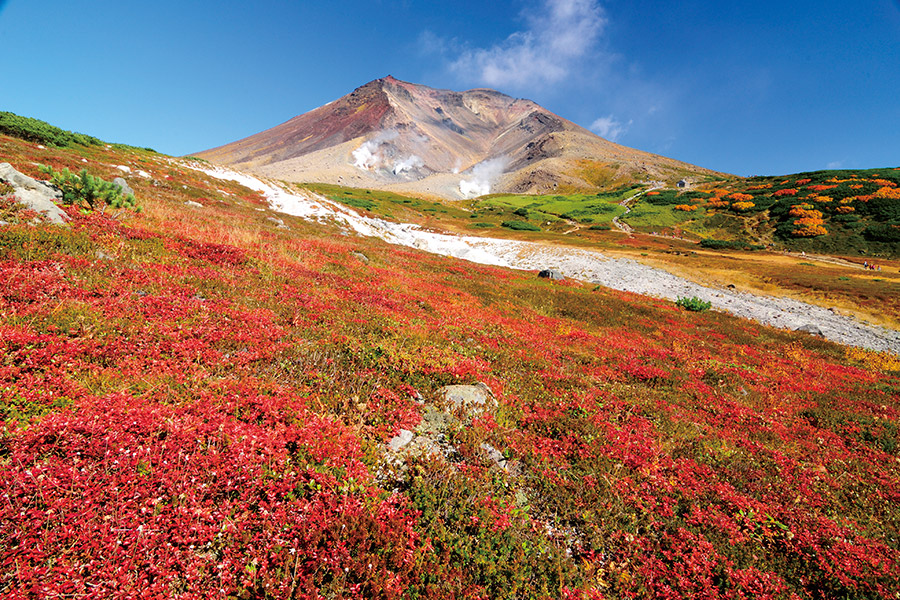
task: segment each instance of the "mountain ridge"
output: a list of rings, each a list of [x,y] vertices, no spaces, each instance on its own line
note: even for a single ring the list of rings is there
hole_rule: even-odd
[[[549,193],[562,187],[585,190],[598,189],[603,184],[659,180],[673,183],[682,178],[702,179],[723,174],[669,158],[615,144],[533,102],[487,88],[477,88],[460,92],[401,81],[390,76],[371,81],[346,95],[274,127],[228,144],[197,153],[198,157],[229,166],[295,182],[335,183],[439,196],[451,200],[490,192]]]

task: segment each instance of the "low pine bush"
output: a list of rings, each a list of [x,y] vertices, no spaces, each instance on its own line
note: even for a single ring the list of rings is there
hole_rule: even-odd
[[[77,206],[86,204],[89,210],[95,210],[99,200],[102,211],[108,206],[116,209],[125,208],[136,208],[136,198],[131,194],[123,194],[122,189],[116,184],[91,175],[84,169],[77,175],[71,173],[67,167],[58,173],[50,166],[42,166],[41,171],[51,176],[51,184],[56,186],[63,192],[63,204]]]
[[[686,310],[696,312],[703,312],[709,310],[711,307],[711,302],[705,301],[697,297],[678,297],[675,303],[678,306]]]

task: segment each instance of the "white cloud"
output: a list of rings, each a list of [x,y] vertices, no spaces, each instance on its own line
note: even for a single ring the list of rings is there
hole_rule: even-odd
[[[489,48],[466,49],[451,65],[451,69],[465,79],[489,86],[500,88],[510,87],[517,88],[557,83],[565,79],[590,52],[596,45],[607,22],[604,12],[596,0],[542,0],[541,6],[531,14],[526,14],[527,27],[522,31],[515,32],[502,42]],[[429,39],[430,45],[436,47],[435,40]]]
[[[838,169],[843,166],[843,161],[831,161],[833,162],[829,162],[826,166],[827,169]]]
[[[611,115],[596,119],[588,128],[602,137],[614,142],[618,140],[627,130],[634,121],[630,120],[624,124],[616,119]]]

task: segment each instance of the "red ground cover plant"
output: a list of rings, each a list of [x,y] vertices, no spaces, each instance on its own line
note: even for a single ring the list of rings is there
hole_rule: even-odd
[[[893,360],[719,314],[678,311],[669,303],[573,283],[563,286],[499,268],[479,266],[342,234],[334,227],[288,219],[289,231],[267,224],[257,195],[151,155],[118,155],[91,149],[91,167],[130,162],[160,176],[134,185],[144,213],[122,217],[79,215],[67,229],[15,224],[0,229],[0,595],[11,597],[345,598],[890,598],[900,592],[900,463],[897,458],[900,375]],[[445,419],[438,451],[392,460],[384,444],[401,430],[434,422],[443,384],[487,383],[498,406],[472,419]],[[27,144],[2,138],[12,162],[49,158]],[[57,151],[55,165],[77,167],[81,157]],[[183,206],[190,197],[208,199],[203,211]]]

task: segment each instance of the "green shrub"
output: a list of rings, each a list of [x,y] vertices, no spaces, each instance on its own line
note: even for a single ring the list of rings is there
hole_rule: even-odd
[[[711,307],[711,302],[704,301],[697,297],[692,297],[688,298],[678,297],[675,303],[678,306],[686,310],[696,312],[703,312],[709,310]]]
[[[20,116],[9,112],[0,111],[0,133],[5,134],[32,142],[58,147],[66,147],[76,144],[87,146],[93,146],[102,145],[102,141],[94,137],[61,129],[43,121],[27,117]]]
[[[730,249],[753,250],[761,250],[765,247],[761,245],[752,244],[748,242],[736,240],[723,240],[707,238],[700,241],[700,246],[704,248],[713,249]]]
[[[523,207],[516,209],[513,213],[513,214],[518,216],[527,217],[528,215],[528,209]]]
[[[675,190],[662,190],[657,193],[650,193],[646,194],[641,198],[648,204],[659,206],[679,204],[681,201],[678,197],[678,192]]]
[[[513,230],[524,231],[541,231],[540,227],[528,222],[524,221],[505,221],[501,223],[502,226]]]
[[[51,184],[56,186],[62,191],[64,204],[78,206],[86,203],[89,210],[94,210],[99,200],[102,211],[108,206],[117,209],[122,208],[136,207],[136,198],[131,194],[124,194],[119,186],[113,183],[91,175],[84,169],[77,175],[71,173],[67,167],[61,172],[55,172],[51,166],[40,166],[41,171],[51,176]]]
[[[366,210],[370,210],[376,206],[374,202],[365,199],[351,198],[336,198],[336,200],[340,202],[349,206]]]
[[[895,225],[890,223],[884,224],[875,224],[868,227],[863,231],[863,235],[869,240],[894,243],[895,242],[900,242],[900,224]]]
[[[479,222],[471,224],[471,227],[478,228],[491,228],[495,227],[495,225],[491,223],[485,222]]]

